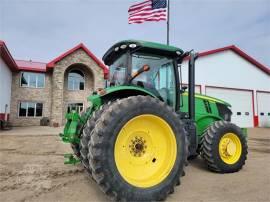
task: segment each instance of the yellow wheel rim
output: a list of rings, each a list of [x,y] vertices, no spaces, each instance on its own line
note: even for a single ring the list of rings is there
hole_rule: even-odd
[[[174,133],[173,131],[166,121],[159,117],[154,115],[147,114],[134,117],[123,126],[118,135],[115,143],[114,156],[117,168],[122,177],[130,184],[137,187],[143,187],[143,188],[155,186],[164,180],[170,173],[175,163],[177,152],[177,145]]]
[[[242,151],[242,147],[241,142],[237,135],[233,133],[226,133],[221,139],[219,143],[219,154],[222,160],[227,164],[235,164],[239,159],[241,155]]]

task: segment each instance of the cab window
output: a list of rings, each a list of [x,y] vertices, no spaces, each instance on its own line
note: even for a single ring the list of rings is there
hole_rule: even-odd
[[[147,64],[150,68],[150,70],[142,73],[138,76],[132,81],[133,84],[147,89],[155,94],[159,95],[165,102],[172,106],[175,106],[176,93],[175,84],[174,66],[173,59],[162,56],[138,52],[133,54],[132,55],[132,73],[134,73]]]
[[[167,63],[162,65],[159,69],[155,78],[155,84],[156,88],[159,92],[162,97],[169,105],[174,106],[175,102],[175,87],[174,70],[172,61]]]

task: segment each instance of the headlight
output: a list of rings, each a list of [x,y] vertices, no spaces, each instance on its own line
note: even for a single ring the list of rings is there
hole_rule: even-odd
[[[180,51],[176,51],[177,56],[178,55],[181,55],[181,52]]]
[[[227,113],[225,114],[224,115],[224,120],[227,121],[231,121],[231,114]]]
[[[134,44],[130,44],[129,46],[130,48],[134,48],[138,45]]]
[[[232,113],[228,106],[227,106],[223,104],[217,103],[218,113],[219,111],[219,116],[223,118],[225,121],[229,121],[229,122],[231,121],[231,117]]]
[[[121,49],[125,49],[127,46],[128,45],[124,44],[120,46]]]

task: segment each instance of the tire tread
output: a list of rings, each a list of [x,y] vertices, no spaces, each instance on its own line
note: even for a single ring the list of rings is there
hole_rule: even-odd
[[[202,143],[200,148],[200,152],[202,157],[205,161],[209,169],[209,170],[220,173],[230,173],[239,171],[245,164],[245,163],[247,156],[248,151],[247,150],[247,144],[246,139],[243,135],[240,128],[236,126],[236,125],[226,121],[217,121],[208,127],[208,128],[204,133],[202,139]],[[221,161],[223,160],[218,160],[217,156],[213,153],[216,153],[214,152],[217,142],[219,142],[219,138],[223,135],[219,132],[227,129],[232,129],[237,132],[237,134],[240,139],[242,143],[242,154],[239,160],[239,166],[233,168],[228,165],[229,166],[222,166]]]

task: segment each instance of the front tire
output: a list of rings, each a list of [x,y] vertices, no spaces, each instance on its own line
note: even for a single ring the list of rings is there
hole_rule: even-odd
[[[246,160],[248,151],[247,150],[247,143],[246,138],[239,127],[232,123],[224,121],[217,121],[209,127],[204,134],[202,142],[201,151],[201,155],[207,164],[209,169],[212,171],[220,173],[231,173],[239,171],[244,165]]]
[[[111,198],[115,200],[138,201],[149,201],[164,200],[168,194],[173,193],[174,187],[179,183],[179,179],[183,174],[183,168],[186,163],[188,150],[185,130],[182,122],[172,108],[156,99],[146,96],[133,96],[115,102],[104,112],[96,123],[89,145],[89,160],[92,171],[92,175],[102,190]]]

